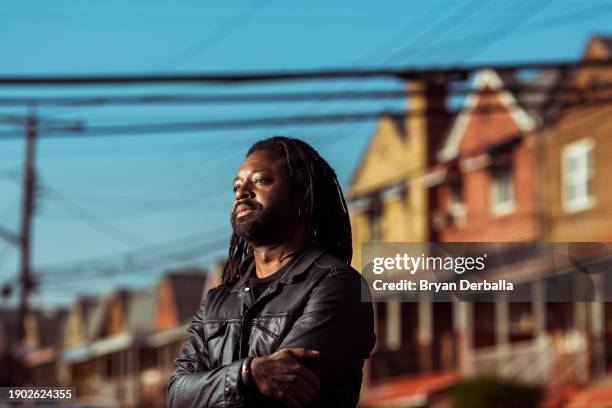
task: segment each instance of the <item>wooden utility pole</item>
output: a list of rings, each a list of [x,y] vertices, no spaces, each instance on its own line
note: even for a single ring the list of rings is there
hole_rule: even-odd
[[[34,163],[35,159],[35,149],[38,127],[38,120],[33,110],[30,110],[26,118],[25,126],[26,140],[25,158],[23,176],[22,206],[20,240],[20,294],[18,314],[19,324],[19,340],[22,345],[25,338],[25,325],[29,306],[28,301],[29,293],[32,287],[31,270],[31,224],[34,208],[34,202],[36,183],[36,176]]]

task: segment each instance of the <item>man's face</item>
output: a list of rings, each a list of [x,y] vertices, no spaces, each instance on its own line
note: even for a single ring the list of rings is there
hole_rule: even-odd
[[[231,223],[235,233],[249,243],[261,245],[280,242],[288,238],[287,233],[297,220],[292,216],[295,212],[290,180],[288,172],[283,161],[277,158],[268,151],[256,151],[249,155],[241,164],[233,183],[234,199],[231,216]]]

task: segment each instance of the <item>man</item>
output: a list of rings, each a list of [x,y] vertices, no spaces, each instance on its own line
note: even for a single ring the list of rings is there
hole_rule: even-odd
[[[352,255],[351,229],[346,205],[334,171],[312,147],[300,140],[283,137],[273,137],[253,144],[239,168],[233,184],[234,200],[231,218],[233,233],[220,287],[210,290],[191,322],[188,339],[178,359],[168,385],[167,407],[238,407],[247,406],[332,407],[355,406],[358,402],[364,361],[372,350],[375,340],[370,294],[360,274],[349,266]]]

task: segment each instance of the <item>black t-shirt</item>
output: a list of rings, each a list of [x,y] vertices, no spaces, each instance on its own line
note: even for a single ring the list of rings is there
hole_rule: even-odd
[[[253,301],[256,301],[261,295],[272,283],[280,278],[286,270],[290,267],[294,260],[291,260],[289,263],[281,267],[279,270],[265,278],[257,278],[255,271],[249,281],[249,285]]]

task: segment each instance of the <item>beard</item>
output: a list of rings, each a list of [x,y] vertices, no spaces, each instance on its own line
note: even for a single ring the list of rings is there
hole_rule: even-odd
[[[269,208],[264,208],[258,203],[248,203],[247,205],[254,211],[250,214],[246,215],[236,219],[234,214],[231,215],[231,223],[234,233],[239,237],[252,244],[255,243],[266,243],[271,237],[272,233],[275,229],[275,217],[272,210]]]

